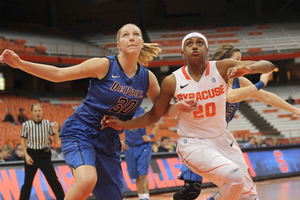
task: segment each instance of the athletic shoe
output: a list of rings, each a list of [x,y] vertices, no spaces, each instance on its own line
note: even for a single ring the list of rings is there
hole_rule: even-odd
[[[218,191],[214,196],[206,199],[204,200],[215,200],[214,197],[220,192]]]

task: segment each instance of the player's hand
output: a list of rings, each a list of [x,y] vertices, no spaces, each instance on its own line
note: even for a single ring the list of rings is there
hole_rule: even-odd
[[[0,63],[4,63],[4,62],[14,68],[18,68],[17,66],[20,64],[21,60],[17,54],[10,50],[6,49],[7,50],[4,50],[2,54],[0,56]]]
[[[144,142],[150,142],[151,140],[151,138],[147,135],[143,135],[142,138]]]
[[[196,99],[185,99],[175,103],[176,109],[180,112],[186,113],[190,113],[198,110],[197,105]]]
[[[232,78],[241,77],[250,72],[250,70],[248,66],[241,65],[237,65],[237,66],[230,68],[227,70],[227,74],[228,78]]]
[[[30,156],[28,154],[26,157],[25,155],[25,160],[28,165],[33,165],[33,161],[34,162]]]
[[[260,76],[260,81],[263,81],[265,85],[265,87],[270,79],[270,77],[269,77],[272,72],[273,74],[273,71],[271,71],[271,72],[263,74]]]
[[[299,116],[300,116],[300,108],[296,108],[296,109],[293,113]]]
[[[118,119],[117,117],[109,115],[104,115],[104,116],[101,120],[100,125],[103,126],[99,129],[103,130],[105,128],[110,127],[116,130],[121,130],[125,129],[124,122]]]
[[[127,151],[129,148],[129,146],[125,144],[125,141],[121,141],[122,149],[123,151]]]

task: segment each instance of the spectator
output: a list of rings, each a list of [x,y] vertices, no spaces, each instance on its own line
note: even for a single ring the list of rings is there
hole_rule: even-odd
[[[255,137],[251,137],[248,142],[244,143],[243,148],[255,148],[256,146],[256,141]]]
[[[15,146],[17,147],[12,151],[11,156],[6,160],[11,161],[15,161],[24,160],[24,153],[22,148],[21,143],[19,143]]]
[[[255,145],[257,146],[255,147],[266,147],[270,145],[268,144],[264,141],[263,141],[260,139],[262,138],[257,135],[252,136],[254,137],[256,141]]]
[[[158,152],[175,152],[175,147],[169,143],[169,138],[165,136],[163,137],[162,137],[160,146],[158,148]]]
[[[27,119],[27,118],[24,112],[24,109],[22,108],[19,109],[18,120],[19,124],[21,124],[21,125],[28,120]]]
[[[287,102],[292,105],[295,104],[295,101],[290,95],[287,100],[286,98],[286,102]]]
[[[270,146],[276,146],[283,145],[278,141],[278,137],[274,136],[271,141]]]
[[[12,111],[9,107],[8,112],[4,119],[4,122],[10,122],[11,124],[15,124],[15,122],[14,118],[11,113]]]
[[[52,139],[50,138],[48,138],[48,150],[51,151],[51,158],[53,159],[54,158],[58,158],[58,153],[53,149],[52,144]]]
[[[0,151],[0,162],[3,162],[8,161],[6,160],[10,157],[12,149],[8,144],[5,144]]]
[[[152,142],[152,151],[153,153],[157,153],[158,151],[158,145],[156,141],[152,141],[151,144]]]

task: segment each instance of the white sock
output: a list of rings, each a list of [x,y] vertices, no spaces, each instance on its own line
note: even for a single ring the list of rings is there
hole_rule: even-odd
[[[143,199],[143,194],[138,194],[139,199]]]
[[[143,193],[145,194],[138,194],[139,199],[146,199],[144,198],[149,199],[149,194],[147,193]]]

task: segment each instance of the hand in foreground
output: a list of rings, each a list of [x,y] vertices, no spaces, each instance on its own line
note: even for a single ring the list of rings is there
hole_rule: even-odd
[[[177,108],[179,112],[188,113],[190,113],[198,110],[197,105],[196,99],[185,99],[175,103],[175,105]]]
[[[110,127],[116,130],[121,130],[125,129],[124,126],[124,122],[118,119],[117,117],[109,115],[104,115],[102,119],[101,120],[100,125],[102,126],[101,129],[102,131],[105,128]]]
[[[273,71],[271,71],[271,72],[263,74],[260,76],[260,81],[263,81],[265,85],[265,87],[270,79],[270,77],[269,77],[272,72],[273,74]]]
[[[7,50],[4,50],[0,57],[0,63],[4,63],[4,62],[11,66],[11,67],[16,68],[17,68],[18,63],[22,62],[21,61],[21,60],[17,54],[10,50],[6,49]]]
[[[238,65],[234,67],[228,69],[227,74],[228,78],[233,78],[240,77],[244,76],[244,75],[249,73],[250,71],[249,67],[247,66],[242,65],[242,66],[240,65]]]

